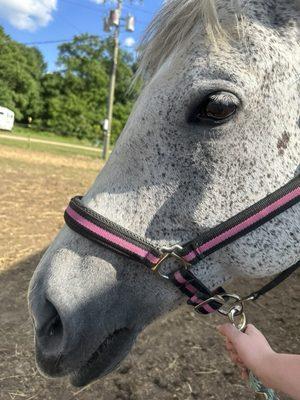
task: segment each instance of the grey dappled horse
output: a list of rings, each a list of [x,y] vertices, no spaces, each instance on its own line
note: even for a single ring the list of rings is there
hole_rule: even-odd
[[[166,3],[150,27],[141,48],[142,54],[139,74],[144,77],[146,84],[108,162],[83,200],[86,205],[115,222],[160,246],[184,242],[236,214],[286,183],[295,175],[299,164],[300,139],[299,118],[300,103],[299,94],[300,53],[299,42],[300,0],[251,0],[245,1],[215,0],[171,0]],[[183,303],[182,295],[172,286],[142,266],[88,240],[64,226],[42,259],[32,279],[29,295],[30,308],[34,323],[37,359],[41,371],[51,376],[69,375],[74,385],[83,385],[113,370],[130,350],[139,332],[154,319]],[[299,206],[284,213],[268,231],[262,227],[207,258],[192,270],[211,289],[236,276],[255,278],[276,274],[295,262],[299,254]]]

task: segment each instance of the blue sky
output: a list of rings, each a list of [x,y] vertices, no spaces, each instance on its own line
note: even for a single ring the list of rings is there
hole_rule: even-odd
[[[98,4],[104,0],[0,0],[0,23],[8,34],[14,39],[23,43],[32,43],[61,40],[70,40],[74,35],[86,32],[97,35],[104,36],[103,29],[103,18],[109,9],[113,7],[113,1],[106,0],[106,4]],[[160,6],[163,0],[145,0],[141,5],[139,0],[124,0],[123,16],[129,13],[134,14],[136,18],[136,31],[133,33],[127,33],[123,31],[121,35],[121,45],[125,48],[126,39],[131,38],[138,42],[143,32]],[[36,45],[42,52],[48,65],[48,70],[51,71],[55,69],[55,63],[57,56],[57,43],[51,44],[40,44]]]

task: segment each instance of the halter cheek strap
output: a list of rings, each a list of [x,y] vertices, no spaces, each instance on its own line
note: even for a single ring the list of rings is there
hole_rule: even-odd
[[[232,218],[212,229],[202,236],[195,239],[184,246],[185,250],[182,255],[185,260],[193,265],[209,255],[253,231],[263,225],[292,207],[300,201],[300,177],[298,176],[286,185]]]
[[[145,265],[154,271],[159,272],[162,277],[170,279],[183,293],[189,297],[188,303],[194,306],[198,312],[205,314],[218,310],[222,305],[219,300],[225,292],[222,288],[218,288],[215,292],[211,292],[200,280],[196,278],[190,270],[191,266],[197,264],[210,255],[227,245],[246,235],[300,202],[300,176],[297,176],[286,185],[249,208],[184,245],[160,249],[126,229],[118,225],[83,205],[81,196],[73,198],[65,212],[65,221],[70,228],[88,239],[127,257]],[[265,287],[251,295],[256,299],[279,284],[300,266],[300,261],[286,270]],[[160,267],[167,258],[174,258],[183,263],[184,267],[166,276],[162,274]]]

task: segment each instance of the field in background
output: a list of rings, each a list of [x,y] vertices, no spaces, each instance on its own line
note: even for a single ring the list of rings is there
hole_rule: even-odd
[[[62,136],[52,132],[44,130],[40,130],[33,128],[29,128],[24,125],[23,126],[16,124],[14,128],[12,133],[15,135],[27,137],[30,136],[33,138],[43,138],[47,140],[52,140],[57,142],[68,143],[78,145],[92,146],[91,142],[86,139],[81,140],[75,137]]]
[[[63,225],[63,211],[70,197],[85,192],[103,165],[97,160],[80,156],[66,156],[33,151],[0,145],[0,180],[1,184],[0,233],[0,394],[0,400],[151,400],[155,399],[168,400],[248,400],[254,397],[241,380],[238,373],[226,357],[223,342],[216,332],[216,325],[224,321],[219,316],[199,317],[191,309],[184,307],[154,323],[143,332],[131,354],[118,370],[106,378],[80,390],[71,387],[66,379],[48,380],[40,376],[35,368],[31,325],[27,311],[26,293],[30,278],[45,249]],[[263,330],[277,350],[289,352],[300,352],[299,337],[299,293],[300,274],[296,274],[280,288],[268,295],[259,303],[249,307],[249,318]],[[249,282],[239,282],[239,290],[249,293]]]
[[[31,150],[0,145],[0,175],[1,189],[0,200],[1,204],[0,211],[0,219],[1,223],[0,238],[0,271],[4,269],[9,265],[34,253],[48,244],[49,240],[49,232],[53,236],[62,224],[62,213],[71,195],[77,192],[82,194],[91,183],[103,164],[100,160],[79,156],[65,156],[58,154],[44,153]]]
[[[51,132],[44,131],[40,131],[22,126],[15,126],[12,132],[0,131],[0,144],[8,146],[20,148],[25,150],[29,149],[34,151],[47,152],[54,154],[64,155],[68,156],[69,155],[73,156],[80,155],[99,159],[102,152],[102,146],[95,147],[87,140],[80,140],[76,138],[60,136]]]

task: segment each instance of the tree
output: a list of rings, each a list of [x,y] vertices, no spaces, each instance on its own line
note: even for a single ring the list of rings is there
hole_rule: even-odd
[[[63,44],[59,47],[58,66],[60,71],[45,76],[42,83],[43,91],[44,105],[43,118],[46,126],[59,132],[64,135],[69,135],[88,139],[97,142],[102,135],[101,121],[105,119],[107,111],[107,100],[111,66],[112,40],[102,40],[96,36],[84,34],[79,36],[75,36],[72,42]],[[114,140],[118,137],[127,119],[132,107],[132,103],[136,93],[129,94],[128,90],[133,74],[133,63],[128,53],[121,51],[120,56],[116,90],[116,101],[112,136]]]
[[[4,33],[3,28],[0,27],[0,105],[10,108],[15,112],[17,121],[26,122],[29,116],[35,119],[39,118],[42,107],[41,94],[41,80],[46,68],[42,55],[37,49],[27,47],[12,40],[9,36]]]
[[[82,139],[84,138],[96,143],[100,141],[103,135],[101,122],[107,117],[107,104],[113,47],[113,43],[111,39],[102,40],[97,36],[86,34],[75,36],[71,42],[62,44],[59,48],[59,54],[57,62],[58,70],[50,73],[46,73],[46,65],[42,55],[38,49],[18,43],[5,34],[4,30],[0,26],[0,105],[12,109],[15,113],[17,122],[28,123],[28,116],[32,117],[35,125],[41,125],[61,135],[72,136]],[[123,128],[131,111],[133,102],[137,95],[137,91],[128,91],[135,69],[135,65],[130,54],[121,49],[119,56],[113,126],[112,133],[112,141],[116,140]]]

